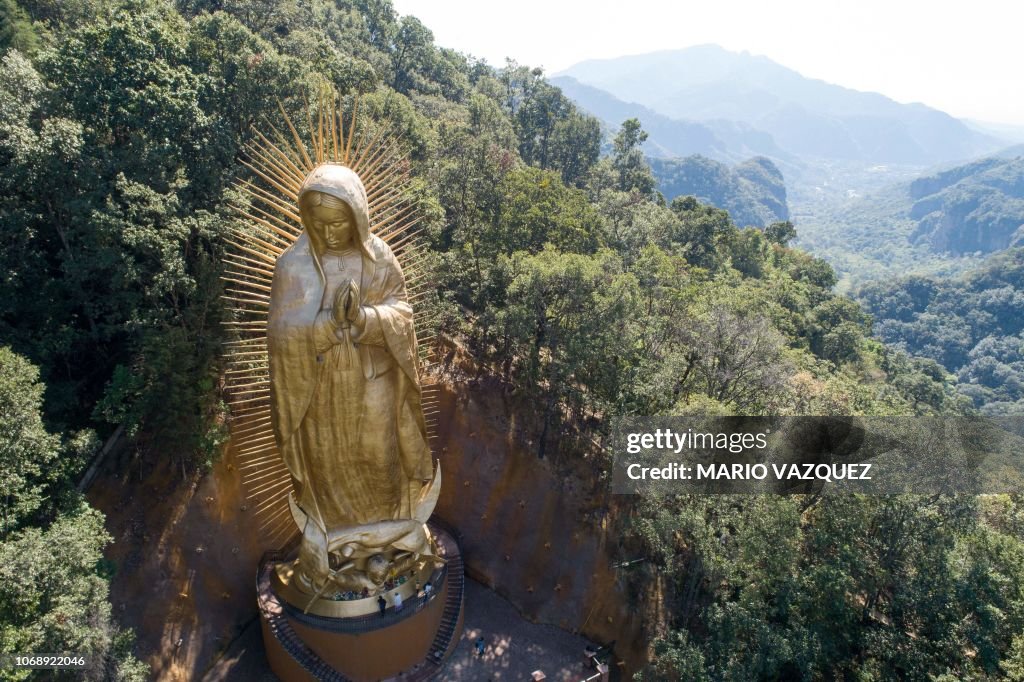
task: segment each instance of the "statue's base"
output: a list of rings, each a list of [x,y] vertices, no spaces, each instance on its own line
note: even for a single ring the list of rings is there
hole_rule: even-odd
[[[264,554],[256,580],[263,637],[271,669],[284,682],[303,680],[324,680],[366,682],[395,678],[403,680],[427,680],[439,675],[446,660],[461,637],[463,621],[464,572],[460,548],[453,534],[431,522],[430,530],[438,545],[439,553],[447,562],[431,596],[407,599],[398,612],[390,604],[385,613],[351,617],[329,617],[305,614],[276,593],[274,577],[278,564],[293,558],[283,551]]]

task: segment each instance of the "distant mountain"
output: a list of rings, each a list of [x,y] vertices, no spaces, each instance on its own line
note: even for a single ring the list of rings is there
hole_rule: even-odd
[[[947,161],[970,158],[995,151],[1002,143],[998,138],[975,129],[942,112],[920,104],[900,104],[878,93],[862,92],[807,78],[764,57],[728,51],[713,44],[678,50],[583,62],[559,74],[602,90],[619,99],[641,105],[669,118],[701,122],[724,120],[745,125],[768,134],[781,149],[800,156],[872,162],[931,165]]]
[[[828,260],[847,284],[913,273],[947,276],[960,274],[977,265],[984,256],[1024,243],[1024,154],[1010,159],[1000,156],[984,158],[967,164],[950,166],[840,202],[826,202],[816,209],[793,202],[793,212],[801,246]]]
[[[909,185],[909,195],[913,202],[908,216],[919,223],[911,239],[925,240],[934,251],[951,253],[957,255],[976,252],[989,253],[1024,244],[1024,157],[1009,159],[992,157],[916,179]]]
[[[603,90],[586,85],[571,77],[563,76],[548,79],[578,105],[600,119],[613,129],[629,118],[638,118],[649,137],[643,150],[650,157],[679,157],[697,154],[724,162],[734,162],[757,155],[765,155],[781,159],[791,156],[779,147],[770,135],[747,124],[724,120],[700,122],[670,118],[642,105],[624,101]]]
[[[961,119],[968,126],[983,133],[1012,142],[1020,143],[1024,143],[1024,126],[1008,124],[988,122],[969,119]]]
[[[683,195],[694,195],[702,202],[727,210],[737,225],[763,227],[773,222],[789,219],[783,175],[769,159],[759,156],[733,168],[714,160],[698,155],[674,159],[651,159],[652,169],[658,181],[658,188],[668,200]]]
[[[1002,149],[992,155],[992,156],[1009,159],[1020,156],[1024,156],[1024,144],[1018,144]]]

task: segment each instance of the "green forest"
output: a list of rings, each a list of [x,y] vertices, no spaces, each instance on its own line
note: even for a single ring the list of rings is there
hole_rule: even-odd
[[[969,253],[991,253],[1024,243],[1020,228],[1024,223],[1024,157],[1018,156],[1010,158],[991,157],[919,178],[909,184],[909,196],[913,202],[908,216],[918,223],[911,240],[925,242],[934,251],[958,255]]]
[[[0,299],[0,653],[75,651],[100,662],[88,679],[142,680],[149,675],[127,632],[118,626],[106,595],[118,567],[102,557],[111,538],[77,484],[103,441],[120,426],[149,458],[171,458],[183,472],[208,468],[228,438],[220,355],[228,317],[219,280],[237,178],[246,177],[241,147],[263,121],[305,120],[306,101],[328,89],[347,103],[359,94],[362,117],[389,122],[410,151],[416,200],[425,215],[443,334],[460,340],[504,389],[537,407],[537,455],[556,461],[583,460],[593,442],[573,435],[591,429],[602,441],[609,415],[962,415],[972,405],[926,345],[905,343],[912,355],[874,339],[869,312],[836,290],[837,274],[825,261],[791,246],[799,227],[784,219],[741,230],[735,216],[685,195],[666,201],[640,148],[646,135],[636,118],[623,121],[611,140],[536,69],[510,61],[498,68],[436,45],[431,30],[412,16],[398,16],[388,0],[0,0],[0,263],[4,294]],[[1014,497],[691,497],[631,501],[623,545],[648,559],[622,578],[640,601],[659,585],[664,618],[651,643],[643,680],[902,679],[1024,679],[1024,507]],[[607,481],[608,460],[591,457],[593,481]],[[30,672],[2,669],[0,679],[31,679]]]
[[[1019,147],[1011,147],[1002,154],[932,172],[911,181],[894,185],[835,207],[813,230],[807,243],[842,269],[853,294],[872,316],[875,335],[892,347],[935,360],[957,378],[957,389],[981,414],[1014,415],[1021,413],[1021,307],[1016,304],[1021,286],[1019,232],[1024,220],[1024,163]]]
[[[932,358],[957,375],[959,392],[970,399],[979,412],[992,415],[1019,415],[1024,409],[1024,341],[1024,297],[1020,294],[1024,279],[1024,249],[1013,248],[991,257],[981,266],[955,278],[912,276],[864,285],[857,294],[877,321],[876,332],[886,342],[916,355]]]
[[[720,162],[698,155],[680,158],[651,158],[650,162],[661,192],[669,199],[682,195],[691,195],[706,203],[727,210],[738,225],[763,227],[771,223],[790,219],[783,174],[772,161],[765,157],[754,157],[732,168]]]
[[[1004,149],[1001,153],[964,164],[933,169],[922,175],[904,169],[896,175],[917,177],[876,186],[886,174],[860,171],[841,174],[833,184],[871,186],[867,192],[853,191],[850,198],[817,203],[804,199],[798,219],[801,228],[800,244],[829,260],[849,286],[913,273],[941,277],[957,276],[980,266],[984,258],[1009,248],[1020,246],[1024,221],[1024,162],[1021,145]]]

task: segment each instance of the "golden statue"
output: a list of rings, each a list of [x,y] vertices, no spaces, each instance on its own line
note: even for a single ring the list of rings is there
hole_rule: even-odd
[[[276,262],[271,292],[268,328],[271,410],[278,447],[294,481],[294,515],[304,531],[299,552],[299,588],[316,593],[330,576],[330,554],[336,554],[335,566],[344,566],[394,548],[419,556],[432,553],[423,527],[436,501],[437,486],[429,486],[433,473],[420,401],[415,332],[402,271],[389,246],[370,233],[366,193],[357,175],[348,167],[323,163],[308,175],[300,190],[298,204],[305,232]]]
[[[249,147],[250,167],[265,183],[242,183],[254,204],[238,210],[249,222],[237,231],[227,293],[237,317],[229,323],[243,337],[235,342],[229,374],[242,455],[259,464],[256,491],[274,491],[274,501],[286,494],[288,510],[301,535],[297,560],[278,565],[277,581],[286,599],[322,615],[350,615],[374,611],[374,596],[405,582],[426,582],[439,562],[427,525],[440,491],[440,469],[433,469],[418,368],[420,357],[411,302],[402,268],[386,238],[411,254],[408,230],[415,222],[415,211],[404,198],[408,162],[378,135],[353,146],[355,116],[345,134],[341,110],[326,112],[322,102],[310,154],[289,119],[290,141],[275,130],[276,143],[264,136]],[[373,182],[369,193],[356,170],[362,166]],[[343,608],[318,602],[367,601]],[[371,230],[371,205],[375,207],[376,235]]]

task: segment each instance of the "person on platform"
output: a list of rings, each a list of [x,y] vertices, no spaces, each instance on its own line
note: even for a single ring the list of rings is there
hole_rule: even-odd
[[[383,596],[379,596],[377,602],[380,614],[382,617],[386,614],[387,602]]]
[[[396,592],[393,599],[394,607],[395,611],[401,611],[403,607],[403,601],[402,596],[400,592]]]

